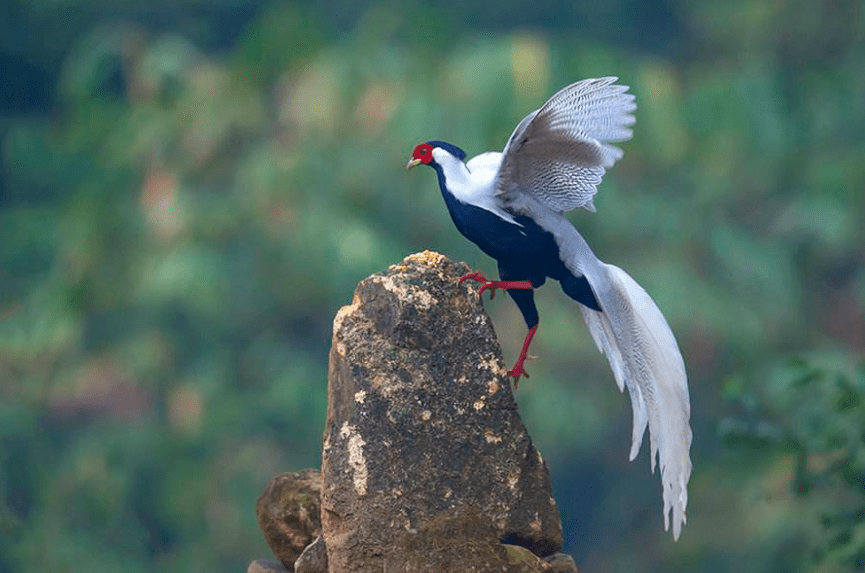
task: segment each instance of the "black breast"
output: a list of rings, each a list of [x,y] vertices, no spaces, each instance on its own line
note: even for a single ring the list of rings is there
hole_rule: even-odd
[[[443,190],[442,193],[453,221],[459,232],[475,244],[485,253],[498,261],[500,269],[506,269],[509,276],[522,276],[536,284],[542,284],[546,276],[558,280],[570,275],[560,258],[558,246],[553,235],[539,226],[530,218],[524,215],[514,215],[514,219],[519,225],[514,224],[485,209],[460,202],[449,192]]]

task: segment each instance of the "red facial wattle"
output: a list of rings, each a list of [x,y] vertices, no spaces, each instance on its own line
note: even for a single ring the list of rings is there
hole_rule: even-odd
[[[416,146],[412,154],[412,157],[408,163],[406,168],[410,169],[418,165],[423,164],[428,165],[433,159],[433,153],[432,155],[433,146],[428,143],[423,143]]]

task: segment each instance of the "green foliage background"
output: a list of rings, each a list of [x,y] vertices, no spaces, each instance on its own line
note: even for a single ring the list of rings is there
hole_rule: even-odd
[[[403,170],[412,145],[432,138],[452,141],[473,154],[501,147],[517,122],[559,88],[581,78],[616,74],[638,96],[637,125],[624,159],[607,175],[596,200],[598,211],[570,217],[602,259],[625,268],[654,296],[678,336],[689,369],[695,434],[688,524],[678,544],[662,531],[660,488],[644,454],[629,464],[630,409],[572,305],[552,285],[539,296],[543,326],[533,348],[532,378],[518,392],[521,412],[550,466],[566,530],[566,547],[585,571],[861,571],[865,566],[865,235],[865,5],[855,0],[589,2],[372,2],[4,0],[0,13],[0,573],[36,569],[68,571],[242,571],[251,558],[269,554],[255,523],[253,504],[271,474],[318,465],[323,424],[330,322],[359,280],[417,250],[431,247],[493,274],[495,266],[453,230],[431,173]],[[515,356],[525,328],[514,305],[499,299],[487,304],[509,357]]]

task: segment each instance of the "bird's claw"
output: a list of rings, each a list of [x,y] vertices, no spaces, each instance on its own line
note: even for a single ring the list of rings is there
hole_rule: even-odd
[[[491,300],[495,298],[496,291],[496,287],[492,285],[492,281],[486,283],[481,285],[478,292],[480,297],[486,290],[489,290],[491,294],[490,298]]]
[[[461,284],[467,280],[469,280],[482,283],[478,291],[479,297],[488,289],[491,293],[491,300],[495,298],[496,289],[500,287],[496,286],[496,281],[490,280],[480,271],[474,271],[476,272],[469,273],[463,276],[459,279],[459,284]]]
[[[530,378],[529,374],[524,367],[525,362],[532,360],[536,360],[538,356],[521,354],[512,368],[506,373],[514,378],[514,387],[518,388],[520,377]]]
[[[481,271],[474,271],[476,272],[469,273],[463,276],[459,280],[460,285],[467,280],[470,280],[480,282],[490,282]]]
[[[523,376],[527,379],[530,378],[529,373],[525,370],[524,365],[525,358],[521,359],[518,359],[512,368],[506,373],[514,378],[514,387],[518,388],[520,377]]]

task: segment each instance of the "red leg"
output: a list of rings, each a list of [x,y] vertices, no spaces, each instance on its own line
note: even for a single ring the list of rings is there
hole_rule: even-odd
[[[494,298],[496,289],[533,289],[534,287],[531,282],[527,280],[513,281],[494,281],[487,278],[479,271],[467,274],[459,279],[459,283],[470,280],[482,283],[479,289],[479,295],[482,295],[486,290],[490,290],[492,299]]]
[[[519,382],[521,376],[530,377],[524,368],[524,364],[528,357],[528,351],[529,347],[538,327],[537,324],[528,330],[520,353],[512,369],[508,370],[509,375],[513,376],[515,388],[518,388]]]

